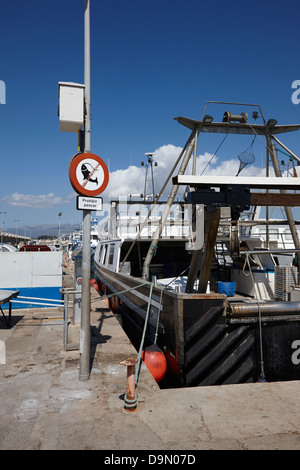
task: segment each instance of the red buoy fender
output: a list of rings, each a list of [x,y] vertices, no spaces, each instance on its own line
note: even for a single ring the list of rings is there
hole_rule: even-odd
[[[170,349],[167,349],[165,355],[166,356],[168,372],[170,372],[171,375],[177,378],[180,378],[180,369],[177,358],[176,357],[171,351]]]
[[[117,313],[119,309],[120,305],[120,302],[118,297],[117,296],[113,296],[108,299],[109,308],[113,313]]]
[[[91,285],[96,289],[94,290],[99,290],[99,286],[97,280],[93,278],[93,279],[90,280]]]
[[[142,351],[141,357],[147,367],[154,378],[158,383],[163,379],[166,373],[167,369],[167,363],[166,358],[163,352],[157,345],[153,344]]]

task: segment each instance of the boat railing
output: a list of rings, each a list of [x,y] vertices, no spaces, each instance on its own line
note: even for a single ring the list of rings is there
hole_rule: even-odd
[[[139,238],[152,238],[154,235],[160,222],[160,218],[151,217],[144,226],[145,219],[138,217],[133,217],[127,220],[121,219],[117,219],[116,231],[116,235],[121,238],[135,238],[139,232]],[[189,223],[186,221],[178,220],[170,218],[165,225],[162,232],[161,238],[181,238],[188,239],[189,229]]]
[[[111,215],[109,219],[99,226],[98,233],[99,240],[105,240],[117,238],[128,239],[135,239],[137,236],[141,239],[149,239],[153,237],[160,223],[162,209],[159,205],[157,209],[149,218],[147,207],[141,207],[131,204],[119,206]],[[177,204],[171,207],[170,213],[162,232],[162,239],[174,238],[188,241],[190,236],[191,224],[189,220],[187,208],[183,205]]]

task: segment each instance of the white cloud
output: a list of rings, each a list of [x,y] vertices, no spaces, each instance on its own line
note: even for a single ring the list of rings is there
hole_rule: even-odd
[[[216,175],[232,176],[236,176],[240,166],[240,163],[238,159],[233,159],[227,160],[220,162],[220,164],[216,165],[216,162],[207,168],[204,174],[207,175],[218,176]],[[241,171],[240,176],[247,176],[251,177],[257,176],[262,177],[260,176],[265,176],[265,170],[251,165],[245,167]]]
[[[48,208],[53,207],[61,203],[62,200],[61,197],[55,196],[53,192],[45,195],[39,195],[23,194],[15,192],[12,195],[3,197],[3,201],[7,202],[10,205],[16,207],[39,208]]]
[[[110,173],[110,178],[108,187],[104,194],[102,195],[106,202],[112,198],[118,199],[121,196],[127,196],[130,194],[141,194],[144,192],[145,176],[145,167],[130,166],[124,170],[118,170]],[[168,144],[156,149],[153,155],[153,160],[157,162],[157,166],[153,166],[155,194],[159,192],[181,152],[183,148]],[[229,160],[221,160],[219,156],[212,159],[213,155],[207,152],[202,155],[197,156],[196,169],[196,173],[200,175],[205,168],[204,175],[222,175],[235,176],[238,171],[240,162],[237,158]],[[241,173],[242,176],[265,176],[265,170],[252,165],[244,167]],[[171,191],[171,182],[169,182],[164,193],[165,198]],[[192,157],[186,173],[191,175],[192,169]],[[152,192],[151,184],[148,180],[147,194]],[[179,192],[179,197],[183,195],[184,187]],[[176,175],[180,165],[180,162],[175,171],[173,176]],[[148,174],[150,179],[150,172]]]
[[[131,166],[124,170],[118,170],[110,173],[108,191],[109,197],[113,199],[119,197],[119,195],[123,196],[127,196],[129,194],[138,194],[142,193],[144,189],[145,169],[142,167]]]
[[[125,197],[131,194],[140,194],[144,193],[145,178],[145,166],[136,167],[132,165],[123,170],[118,170],[110,173],[109,184],[104,193],[100,195],[106,204],[111,199],[118,199],[120,195]],[[69,204],[76,197],[76,193],[71,193],[64,198],[57,196],[53,193],[36,195],[28,194],[15,193],[6,196],[2,199],[10,205],[15,207],[40,208],[50,208],[63,203]],[[153,167],[154,179],[154,188],[156,195],[160,191],[164,183],[181,152],[182,148],[170,144],[162,146],[156,150],[153,155],[153,159],[158,165]],[[219,156],[212,159],[212,154],[205,152],[204,154],[197,156],[196,174],[201,174],[205,168],[204,175],[236,175],[239,167],[239,159],[221,160]],[[242,176],[264,176],[266,171],[252,165],[243,168]],[[170,180],[164,192],[163,197],[166,198],[170,192],[172,184]],[[150,182],[150,172],[148,173],[149,179],[147,185],[147,194],[152,193],[152,188]],[[186,173],[191,175],[192,169],[192,157]],[[177,197],[182,198],[185,187],[180,189]],[[173,176],[177,174],[180,164],[176,168]]]
[[[74,191],[73,193],[69,193],[64,199],[62,202],[68,204],[72,202],[73,202],[77,195]]]

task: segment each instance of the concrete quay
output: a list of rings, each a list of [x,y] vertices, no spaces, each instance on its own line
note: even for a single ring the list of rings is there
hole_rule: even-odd
[[[178,389],[160,389],[145,366],[142,367],[138,385],[138,410],[130,413],[124,410],[124,394],[126,390],[126,368],[119,362],[129,357],[137,357],[137,353],[116,319],[91,285],[92,304],[91,319],[91,371],[90,380],[79,381],[79,350],[65,351],[63,345],[63,313],[61,308],[31,309],[13,310],[11,330],[0,321],[0,340],[5,343],[5,364],[0,364],[0,389],[1,393],[0,418],[0,450],[102,450],[104,456],[120,455],[124,452],[143,450],[149,453],[159,452],[195,455],[201,450],[300,450],[300,381],[273,383],[261,383]]]

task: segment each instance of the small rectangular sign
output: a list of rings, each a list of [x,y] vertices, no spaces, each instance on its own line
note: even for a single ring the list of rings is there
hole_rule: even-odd
[[[101,211],[103,208],[103,198],[101,197],[78,196],[77,196],[77,209],[82,210]]]

